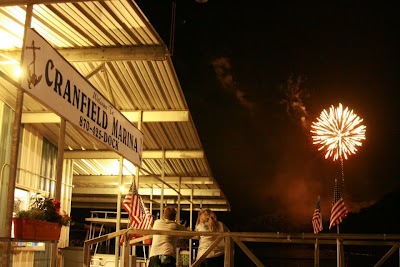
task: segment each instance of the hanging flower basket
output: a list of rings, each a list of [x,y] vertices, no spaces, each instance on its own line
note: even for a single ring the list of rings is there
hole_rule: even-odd
[[[60,238],[61,226],[69,226],[71,217],[64,213],[60,213],[60,202],[55,199],[43,197],[42,195],[38,194],[33,197],[33,202],[30,209],[18,211],[13,219],[14,227],[14,237],[18,239],[26,239],[38,241],[46,241],[57,240]]]
[[[59,223],[54,222],[50,222],[39,220],[27,218],[13,218],[14,228],[14,238],[21,239],[33,240],[38,241],[48,241],[57,240],[60,238],[61,226]]]

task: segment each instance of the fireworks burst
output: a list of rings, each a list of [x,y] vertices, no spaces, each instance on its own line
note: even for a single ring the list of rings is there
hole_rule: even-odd
[[[343,111],[343,107],[340,102],[338,107],[330,106],[329,113],[325,110],[322,111],[319,118],[317,118],[317,122],[313,122],[311,126],[311,131],[314,135],[312,136],[313,144],[321,145],[318,150],[326,150],[325,159],[332,157],[334,161],[338,159],[343,159],[343,157],[347,160],[349,155],[357,153],[357,147],[362,145],[361,140],[365,140],[366,126],[359,124],[364,120],[352,112],[354,110],[350,110],[346,107]]]

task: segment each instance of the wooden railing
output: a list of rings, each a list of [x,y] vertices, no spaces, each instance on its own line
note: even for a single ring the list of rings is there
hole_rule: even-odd
[[[373,267],[381,266],[398,250],[399,256],[397,265],[400,266],[400,253],[399,249],[400,245],[400,235],[374,234],[332,234],[326,233],[312,234],[302,233],[298,234],[284,233],[241,232],[201,232],[201,236],[215,236],[216,240],[205,253],[190,266],[193,267],[198,267],[200,264],[218,243],[224,238],[225,244],[225,267],[234,267],[234,243],[238,246],[256,266],[263,267],[264,265],[253,253],[244,242],[272,243],[301,244],[314,244],[314,267],[319,267],[319,249],[320,245],[336,245],[337,249],[337,267],[344,267],[343,246],[384,246],[389,247],[388,251],[379,260]],[[121,253],[121,267],[125,267],[129,266],[129,247],[158,234],[176,236],[182,239],[190,239],[199,235],[199,232],[187,231],[172,231],[125,229],[85,241],[83,267],[90,267],[90,247],[94,244],[116,238],[116,242],[119,242],[119,237],[125,234],[125,240],[127,240],[123,245]],[[126,238],[130,234],[140,234],[145,236],[132,240]],[[117,266],[119,256],[116,261]]]

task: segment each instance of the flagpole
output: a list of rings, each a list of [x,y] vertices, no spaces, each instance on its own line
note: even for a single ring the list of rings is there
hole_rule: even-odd
[[[340,244],[339,237],[337,237],[337,267],[341,267],[341,255]],[[339,224],[337,224],[337,234],[339,234]]]
[[[344,161],[342,155],[340,155],[341,169],[342,187],[342,191],[344,194],[344,184],[345,180],[344,175]],[[343,242],[339,240],[340,254],[340,263],[342,267],[344,267],[344,253]],[[339,223],[337,227],[338,235],[339,233]]]
[[[313,213],[312,222],[313,226],[314,234],[318,234],[319,232],[323,230],[322,219],[322,217],[320,209],[320,196],[318,196],[316,206]],[[317,236],[315,241],[314,256],[314,267],[319,267],[319,240]]]
[[[140,195],[139,192],[139,186],[140,178],[139,180],[140,170],[140,166],[135,166],[135,176],[133,179],[135,184],[133,185],[137,186],[137,194]],[[138,114],[138,118],[137,125],[138,130],[141,130],[142,128],[143,117],[143,113],[141,110]],[[131,246],[130,251],[130,255],[137,257],[136,256],[136,247],[138,246]],[[132,200],[133,202],[133,195],[132,196]],[[131,208],[132,206],[132,202],[131,203]],[[140,160],[142,159],[141,157]],[[141,145],[143,145],[142,143]],[[133,189],[132,192],[133,193]],[[130,236],[129,234],[128,236]]]
[[[117,216],[116,227],[116,231],[120,230],[121,210],[122,194],[121,190],[119,190],[118,189],[117,204],[118,202],[117,209]],[[115,262],[118,262],[120,258],[120,247],[119,242],[120,244],[120,236],[117,236],[115,239]],[[119,189],[120,189],[123,184],[123,157],[120,157],[119,160]]]
[[[319,241],[317,236],[315,243],[314,258],[314,267],[319,267]]]

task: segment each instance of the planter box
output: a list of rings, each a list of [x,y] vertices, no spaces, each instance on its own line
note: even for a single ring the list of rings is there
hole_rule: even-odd
[[[60,236],[61,229],[61,225],[57,223],[43,221],[25,218],[13,218],[14,230],[14,238],[19,239],[25,239],[39,241],[47,241],[58,240]]]

